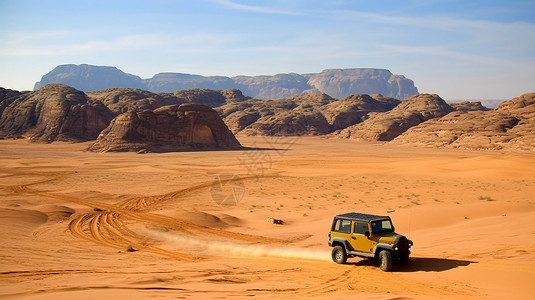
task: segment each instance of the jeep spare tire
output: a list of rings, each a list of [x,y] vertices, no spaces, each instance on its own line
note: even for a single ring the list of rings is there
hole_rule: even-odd
[[[332,251],[332,260],[336,263],[340,264],[344,264],[345,263],[347,259],[347,255],[345,249],[341,246],[335,246]]]

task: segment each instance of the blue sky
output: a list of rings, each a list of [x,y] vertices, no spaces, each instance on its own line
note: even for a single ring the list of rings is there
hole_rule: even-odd
[[[206,75],[270,75],[280,73],[311,73],[330,68],[352,68],[361,67],[384,68],[412,79],[421,93],[437,93],[445,99],[510,99],[523,93],[535,91],[535,1],[452,1],[430,0],[425,1],[295,0],[218,0],[84,1],[0,0],[0,86],[18,90],[29,90],[40,77],[58,65],[71,63],[115,66],[128,73],[148,78],[159,72],[176,72]]]

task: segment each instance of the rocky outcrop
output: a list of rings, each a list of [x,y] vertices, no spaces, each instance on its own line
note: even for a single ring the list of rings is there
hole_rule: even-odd
[[[404,100],[392,110],[382,113],[370,113],[369,118],[361,123],[348,127],[334,134],[339,137],[368,141],[390,141],[398,136],[410,128],[430,119],[441,117],[449,113],[454,110],[445,101],[435,94],[418,94],[410,97]]]
[[[46,86],[34,92],[21,93],[16,97],[3,109],[0,119],[0,129],[5,137],[11,137],[26,136],[37,142],[68,141],[85,141],[95,139],[102,130],[107,126],[114,115],[110,110],[100,103],[89,101],[84,93],[65,85],[55,84]]]
[[[455,111],[441,118],[430,120],[410,129],[392,141],[394,143],[424,146],[469,149],[535,151],[535,115],[535,93],[530,93],[501,103],[496,109],[487,111]]]
[[[115,118],[106,129],[102,131],[95,143],[87,149],[93,151],[128,151],[161,152],[197,149],[237,149],[242,148],[240,144],[221,119],[215,110],[207,106],[198,104],[181,104],[161,107],[155,110],[133,111],[122,114]]]
[[[21,92],[9,89],[5,89],[0,87],[0,116],[2,116],[2,114],[5,108],[18,98],[19,96],[23,94],[23,92]]]
[[[325,93],[335,98],[340,99],[356,94],[374,94],[379,93],[388,97],[403,99],[418,92],[412,80],[408,79],[401,75],[393,75],[389,70],[364,68],[358,69],[335,69],[325,70],[319,73],[303,74],[292,73],[269,76],[238,76],[231,78],[223,76],[206,76],[178,73],[160,73],[148,79],[142,79],[137,76],[125,73],[114,67],[105,67],[86,65],[62,65],[43,76],[40,82],[36,83],[35,90],[47,84],[56,83],[66,84],[86,92],[97,91],[113,88],[123,88],[142,89],[157,93],[170,93],[174,91],[199,88],[216,90],[239,89],[247,96],[260,99],[284,99],[298,94],[315,93]]]

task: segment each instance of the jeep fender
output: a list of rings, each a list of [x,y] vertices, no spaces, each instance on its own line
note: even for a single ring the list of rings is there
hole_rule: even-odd
[[[343,245],[346,251],[346,253],[350,251],[349,245],[346,239],[341,238],[337,237],[334,237],[332,241],[332,247],[333,247],[339,244]]]
[[[388,244],[384,243],[379,243],[374,247],[373,254],[374,252],[377,256],[381,250],[387,250],[392,251],[393,249],[393,245]]]

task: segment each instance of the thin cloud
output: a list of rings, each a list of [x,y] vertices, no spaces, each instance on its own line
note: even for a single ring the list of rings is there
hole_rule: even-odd
[[[58,41],[55,43],[49,43],[42,45],[40,40],[34,37],[43,37],[48,34],[41,34],[31,37],[26,35],[16,40],[0,44],[0,54],[11,56],[31,56],[35,55],[42,56],[78,54],[98,53],[116,51],[123,51],[135,49],[144,49],[150,47],[154,47],[162,44],[162,39],[156,35],[129,35],[121,36],[110,41],[98,40],[83,42],[72,42]]]
[[[102,39],[84,41],[79,39],[73,39],[73,35],[64,35],[61,39],[49,40],[45,43],[41,40],[34,37],[45,37],[49,34],[21,35],[20,39],[0,41],[0,55],[9,56],[46,56],[69,55],[81,55],[120,52],[128,52],[140,50],[151,50],[162,51],[166,53],[172,52],[213,53],[219,52],[227,46],[236,42],[236,36],[231,34],[225,34],[205,32],[197,32],[186,34],[143,34],[125,35],[106,40]]]
[[[227,7],[238,10],[245,11],[261,13],[272,14],[295,15],[301,15],[302,13],[287,10],[283,10],[265,6],[257,6],[241,4],[227,0],[211,0],[214,2]]]
[[[535,25],[531,23],[523,22],[504,23],[500,22],[495,22],[484,20],[470,20],[437,15],[407,16],[395,16],[375,13],[346,10],[338,10],[336,11],[332,11],[333,14],[354,19],[359,19],[371,22],[393,25],[404,25],[417,27],[438,29],[445,30],[464,30],[498,31],[502,32],[505,31],[528,30],[532,32],[535,31]]]
[[[504,60],[478,55],[476,55],[448,50],[442,47],[430,46],[413,46],[401,45],[383,44],[382,46],[383,48],[393,52],[404,53],[421,54],[426,55],[447,57],[466,61],[487,64],[505,65],[509,65],[511,63]]]

